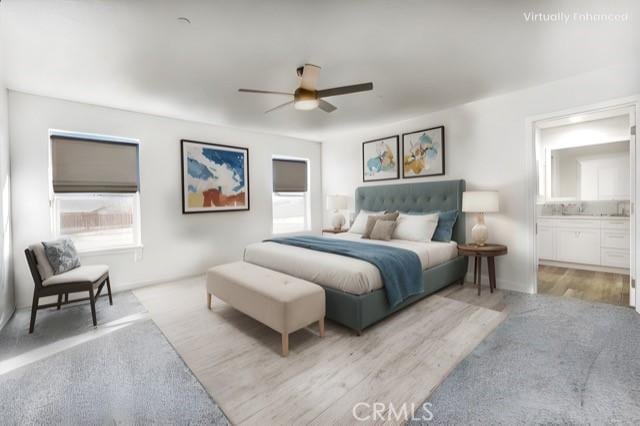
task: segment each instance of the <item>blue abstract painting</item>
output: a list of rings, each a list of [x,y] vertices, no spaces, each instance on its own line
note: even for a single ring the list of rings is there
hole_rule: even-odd
[[[183,213],[245,210],[249,209],[248,149],[244,148],[182,140],[183,188]]]

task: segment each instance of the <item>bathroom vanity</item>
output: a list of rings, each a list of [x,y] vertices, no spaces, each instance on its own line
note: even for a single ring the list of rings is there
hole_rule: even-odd
[[[538,256],[541,264],[564,266],[580,269],[598,270],[622,273],[628,273],[630,265],[629,217],[605,216],[589,216],[585,215],[567,216],[554,215],[552,216],[539,216],[537,224],[537,236]]]

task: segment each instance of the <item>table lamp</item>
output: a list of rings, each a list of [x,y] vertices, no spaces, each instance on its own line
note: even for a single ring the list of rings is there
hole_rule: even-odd
[[[488,230],[484,220],[484,213],[499,212],[499,199],[498,192],[492,191],[469,191],[463,193],[462,212],[477,213],[477,223],[473,226],[471,235],[473,243],[479,246],[484,246],[488,239]]]
[[[331,224],[334,230],[340,230],[345,223],[345,219],[344,215],[339,211],[348,209],[348,198],[343,195],[327,195],[327,208],[333,211],[333,215],[331,219]]]

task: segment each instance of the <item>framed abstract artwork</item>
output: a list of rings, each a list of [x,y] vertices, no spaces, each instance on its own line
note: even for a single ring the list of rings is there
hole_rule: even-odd
[[[403,134],[402,141],[402,156],[403,162],[402,172],[403,178],[409,178],[445,175],[445,143],[444,126],[440,126],[423,130]]]
[[[182,205],[184,214],[195,213],[236,211],[250,210],[249,188],[249,153],[247,148],[208,143],[182,139],[181,143],[182,177]]]
[[[376,181],[399,179],[399,146],[399,135],[363,142],[362,146],[363,178],[363,182]]]

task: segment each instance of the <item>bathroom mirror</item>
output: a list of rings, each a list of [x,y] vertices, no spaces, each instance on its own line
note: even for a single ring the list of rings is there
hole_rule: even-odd
[[[548,184],[547,193],[550,199],[556,201],[629,200],[629,141],[618,142],[553,149],[547,149],[547,180]]]

